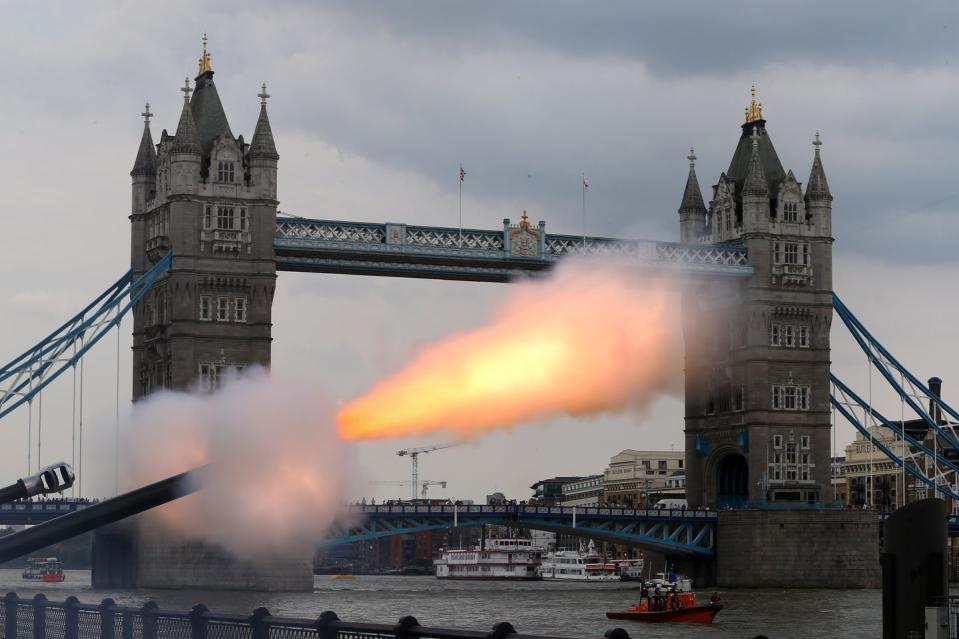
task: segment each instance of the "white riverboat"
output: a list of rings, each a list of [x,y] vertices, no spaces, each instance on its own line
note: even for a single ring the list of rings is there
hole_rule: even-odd
[[[506,539],[487,539],[484,548],[460,549],[452,549],[444,551],[439,559],[435,560],[436,577],[440,579],[495,580],[541,580],[539,552],[535,550],[531,539],[508,538]]]
[[[557,580],[589,582],[617,582],[621,580],[620,568],[615,562],[596,552],[594,543],[591,541],[586,549],[572,550],[560,550],[548,553],[542,560],[540,571],[544,580]]]
[[[623,559],[613,561],[616,565],[621,580],[626,581],[642,581],[644,576],[644,558],[637,558],[635,559]]]

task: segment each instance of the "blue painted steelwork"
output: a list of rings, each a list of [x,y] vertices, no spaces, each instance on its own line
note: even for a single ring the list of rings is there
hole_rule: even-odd
[[[932,488],[937,496],[943,494],[959,501],[959,467],[951,457],[959,451],[959,438],[956,431],[957,422],[940,418],[944,414],[959,420],[959,414],[923,384],[892,355],[865,327],[835,293],[832,302],[837,315],[841,319],[869,360],[906,405],[920,418],[913,423],[922,424],[927,432],[932,434],[931,446],[919,440],[907,431],[904,424],[892,422],[871,406],[834,375],[830,376],[832,384],[831,405],[886,457],[915,478],[919,484]],[[891,430],[903,443],[900,452],[877,440],[870,427],[880,426]],[[930,414],[934,406],[940,409],[935,418]],[[928,412],[923,405],[926,401],[930,407]]]
[[[518,229],[505,220],[502,230],[461,229],[386,223],[378,224],[296,218],[280,218],[277,222],[274,246],[278,270],[339,273],[479,281],[509,281],[519,274],[540,271],[550,268],[563,257],[570,255],[606,255],[661,270],[691,274],[749,276],[753,272],[745,247],[705,245],[546,234],[545,223],[525,227],[539,243],[511,246],[511,234]]]
[[[924,484],[953,498],[959,500],[959,495],[952,491],[948,484],[937,483],[920,471],[916,464],[911,465],[879,440],[871,436],[866,425],[862,424],[858,418],[847,408],[849,401],[841,401],[831,394],[830,399],[833,406],[861,433],[884,455]],[[920,446],[931,455],[931,451],[906,434],[906,440],[912,445]],[[873,412],[873,417],[877,418],[895,431],[894,427],[877,412]],[[936,455],[934,459],[940,463],[948,463],[948,461]],[[863,402],[861,403],[863,411],[869,411],[869,406]],[[834,384],[842,384],[835,376],[831,375]]]
[[[42,340],[4,366],[0,370],[0,419],[31,400],[45,387],[68,369],[76,365],[85,353],[113,328],[117,326],[124,316],[155,283],[171,264],[172,256],[168,253],[146,272],[134,281],[130,270],[81,311]]]
[[[959,438],[951,424],[940,424],[932,418],[923,406],[917,402],[917,397],[937,406],[946,414],[959,422],[959,413],[934,394],[894,357],[864,326],[843,303],[838,296],[833,294],[833,305],[836,312],[867,356],[869,360],[908,406],[924,421],[926,425],[959,451]],[[895,379],[894,372],[899,374],[900,380]]]
[[[33,525],[45,522],[65,514],[72,513],[94,503],[85,499],[59,499],[57,500],[36,500],[7,503],[0,505],[0,525],[6,526],[19,525]]]
[[[343,520],[351,523],[335,526],[322,545],[337,545],[418,532],[488,524],[496,524],[556,532],[653,549],[661,552],[708,556],[715,555],[717,513],[712,511],[637,509],[594,507],[558,507],[515,505],[491,506],[470,506],[383,505],[353,507]]]

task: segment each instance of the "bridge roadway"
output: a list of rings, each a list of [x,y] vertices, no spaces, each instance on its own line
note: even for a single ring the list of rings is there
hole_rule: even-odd
[[[341,523],[335,525],[322,545],[336,545],[424,531],[493,524],[555,532],[634,546],[640,546],[672,554],[711,556],[715,554],[717,515],[715,511],[636,509],[604,507],[577,507],[510,505],[396,505],[350,506]]]
[[[545,223],[524,226],[512,225],[507,218],[501,230],[485,230],[419,226],[394,223],[366,223],[281,217],[277,221],[274,245],[277,270],[498,282],[505,282],[515,278],[518,273],[545,271],[567,255],[600,255],[616,257],[660,271],[697,275],[746,277],[753,273],[745,247],[689,244],[553,234],[545,233]],[[216,231],[220,233],[237,233],[232,231]]]
[[[321,544],[327,546],[345,544],[425,531],[494,524],[549,531],[653,549],[663,552],[704,556],[714,556],[718,512],[712,511],[509,505],[496,506],[476,505],[422,505],[395,504],[391,505],[350,505]],[[0,504],[0,526],[36,525],[79,510],[97,501],[66,498],[55,500],[38,500]],[[959,537],[959,516],[953,514],[948,521],[949,537]],[[883,523],[890,513],[878,513]]]

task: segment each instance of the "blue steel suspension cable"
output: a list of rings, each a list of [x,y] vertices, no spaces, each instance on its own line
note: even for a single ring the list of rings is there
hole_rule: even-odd
[[[959,449],[959,440],[950,432],[944,429],[915,400],[896,380],[881,360],[885,360],[914,386],[920,390],[929,400],[955,419],[959,421],[959,413],[934,394],[897,360],[862,324],[843,303],[837,295],[833,294],[833,305],[838,315],[876,368],[899,395],[927,425],[939,434],[954,448]],[[876,353],[882,356],[877,358]]]
[[[113,328],[118,326],[123,317],[159,279],[172,263],[171,253],[167,253],[157,263],[134,281],[130,271],[122,277],[76,315],[45,338],[0,369],[0,383],[6,382],[6,388],[0,388],[0,419],[23,404],[31,401],[35,395],[69,368],[73,368],[86,352]],[[74,353],[67,355],[72,346]]]

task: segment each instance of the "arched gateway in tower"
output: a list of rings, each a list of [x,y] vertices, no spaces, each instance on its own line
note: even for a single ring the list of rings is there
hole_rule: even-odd
[[[830,499],[830,431],[829,384],[832,277],[831,196],[820,157],[820,141],[817,133],[812,169],[804,194],[792,171],[785,171],[775,150],[754,92],[730,166],[716,182],[707,210],[694,169],[695,155],[690,154],[690,171],[679,212],[682,242],[746,246],[754,272],[750,279],[705,281],[683,292],[683,317],[686,346],[685,420],[687,496],[691,507],[727,508],[770,502],[819,503]]]

